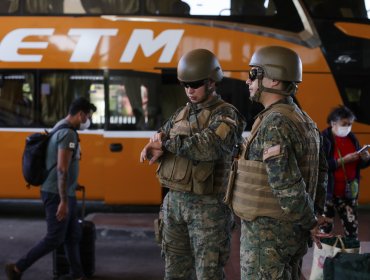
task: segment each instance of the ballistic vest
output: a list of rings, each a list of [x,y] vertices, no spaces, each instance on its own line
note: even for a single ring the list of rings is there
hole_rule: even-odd
[[[320,140],[319,131],[315,124],[307,114],[303,112],[295,105],[291,105],[278,103],[273,105],[259,116],[256,120],[252,128],[251,134],[242,145],[242,151],[240,157],[233,162],[229,178],[227,193],[225,197],[225,202],[231,205],[236,215],[245,220],[252,221],[257,217],[265,216],[281,220],[290,220],[281,207],[277,197],[273,194],[272,189],[269,185],[266,165],[263,161],[247,160],[249,147],[266,118],[270,113],[277,112],[288,118],[298,130],[301,136],[301,140],[305,145],[306,149],[305,154],[296,160],[302,175],[302,179],[306,186],[306,191],[313,200],[315,200],[318,175]]]
[[[161,161],[157,170],[157,175],[162,185],[171,189],[188,192],[192,192],[196,194],[209,194],[224,193],[226,190],[226,185],[231,163],[231,158],[224,158],[214,161],[197,161],[178,156],[172,153],[165,153],[162,157]],[[173,121],[173,125],[169,132],[170,138],[180,135],[186,137],[190,136],[208,127],[210,118],[215,110],[227,106],[235,109],[232,105],[225,102],[220,99],[210,106],[202,109],[200,112],[193,112],[190,102],[182,109]]]

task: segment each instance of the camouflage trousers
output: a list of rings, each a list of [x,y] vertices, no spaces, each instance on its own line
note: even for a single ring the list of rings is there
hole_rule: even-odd
[[[264,279],[268,280],[275,279],[288,280],[292,279],[296,280],[300,280],[301,262],[307,251],[307,244],[309,236],[309,232],[303,231],[292,223],[280,221],[269,217],[260,217],[252,221],[241,220],[241,236],[240,253],[241,275],[241,280],[259,280]]]
[[[163,230],[162,255],[165,260],[165,279],[185,279],[214,280],[225,279],[223,268],[229,257],[231,242],[231,227],[233,223],[231,211],[222,201],[224,195],[198,195],[191,193],[181,192],[170,190],[167,194],[163,202]]]

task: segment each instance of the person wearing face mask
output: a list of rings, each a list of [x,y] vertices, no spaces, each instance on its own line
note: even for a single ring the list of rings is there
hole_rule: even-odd
[[[326,201],[324,213],[326,217],[334,218],[336,210],[342,223],[344,230],[344,236],[351,238],[358,239],[358,217],[357,213],[358,201],[358,185],[360,178],[360,169],[364,168],[370,165],[370,157],[369,152],[365,150],[359,153],[361,147],[354,133],[351,132],[352,125],[355,120],[355,116],[351,110],[344,106],[338,106],[332,110],[328,116],[327,121],[329,125],[322,133],[324,140],[324,148],[329,168],[329,176]],[[333,231],[333,224],[329,224],[321,228],[327,233]],[[354,180],[357,185],[357,193],[348,189],[350,185]]]
[[[160,163],[157,174],[162,186],[169,189],[163,201],[163,222],[162,251],[165,261],[165,279],[209,279],[218,280],[225,279],[223,269],[229,257],[230,250],[231,228],[233,221],[231,210],[223,202],[231,160],[231,154],[233,146],[240,142],[245,125],[244,119],[234,106],[223,101],[216,91],[216,84],[222,80],[223,74],[220,64],[213,53],[205,49],[195,49],[182,56],[178,64],[177,72],[180,83],[183,87],[189,101],[186,105],[178,109],[150,140],[141,152],[140,161],[149,160],[150,165],[158,159]]]
[[[53,134],[48,143],[46,158],[46,165],[49,170],[48,176],[40,189],[46,217],[47,231],[46,236],[32,248],[21,258],[15,263],[6,265],[5,268],[7,279],[12,280],[21,279],[23,273],[34,263],[42,257],[56,249],[63,243],[70,265],[72,279],[84,279],[84,275],[82,270],[79,252],[79,244],[81,233],[81,228],[78,222],[77,209],[77,203],[75,191],[78,186],[80,151],[79,139],[76,130],[81,130],[89,128],[92,113],[96,111],[96,107],[85,98],[81,97],[73,101],[69,109],[68,115],[57,123],[53,129],[65,124],[67,128],[62,128]]]

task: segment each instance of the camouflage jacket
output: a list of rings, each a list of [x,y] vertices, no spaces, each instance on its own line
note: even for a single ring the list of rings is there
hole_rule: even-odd
[[[315,212],[322,214],[325,201],[327,179],[327,165],[324,153],[322,147],[322,141],[320,141],[321,147],[319,151],[319,165],[314,176],[317,176],[317,185],[313,192],[307,191],[305,182],[302,176],[302,167],[299,163],[306,153],[306,141],[288,118],[279,113],[272,113],[267,116],[249,147],[247,158],[249,160],[265,162],[268,175],[268,182],[271,187],[274,194],[278,199],[283,211],[290,216],[293,222],[298,224],[305,229],[310,229],[315,223]],[[278,101],[278,103],[284,103],[293,106],[297,106],[290,97]],[[268,107],[259,114],[262,114],[271,107]]]
[[[242,133],[246,125],[244,119],[238,111],[232,106],[222,106],[213,113],[206,128],[198,131],[192,131],[192,135],[186,137],[182,135],[170,136],[170,131],[177,116],[183,107],[177,110],[170,118],[158,131],[164,132],[166,136],[162,143],[166,151],[194,161],[210,161],[219,160],[225,157],[231,156],[232,149],[235,144],[240,142],[242,137]],[[215,96],[210,100],[200,104],[193,104],[189,119],[190,124],[197,122],[196,116],[203,110],[213,105],[221,99],[220,96]]]

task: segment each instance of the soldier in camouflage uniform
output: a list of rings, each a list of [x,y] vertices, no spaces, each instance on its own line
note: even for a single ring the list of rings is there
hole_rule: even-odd
[[[245,122],[234,106],[224,102],[216,92],[216,83],[221,81],[223,74],[219,62],[212,52],[204,49],[196,49],[185,54],[180,60],[178,66],[178,79],[183,86],[190,101],[183,107],[177,110],[152,138],[142,151],[140,161],[150,159],[150,164],[159,159],[158,177],[163,186],[170,189],[163,201],[163,229],[162,254],[165,259],[165,279],[207,279],[212,280],[225,279],[223,269],[229,257],[231,233],[231,227],[233,223],[231,210],[223,202],[231,160],[232,147],[241,140],[241,135],[245,126]]]
[[[265,108],[257,117],[252,129],[251,134],[243,145],[242,153],[238,161],[238,168],[233,186],[231,204],[235,212],[242,220],[240,253],[241,259],[241,278],[254,280],[261,279],[300,279],[300,263],[307,250],[308,241],[312,237],[319,247],[319,225],[327,221],[321,215],[323,211],[327,178],[327,164],[322,152],[319,131],[308,115],[299,109],[292,98],[302,77],[302,69],[300,57],[292,50],[276,46],[272,46],[259,49],[252,57],[250,64],[251,68],[247,82],[251,100],[261,103]]]

